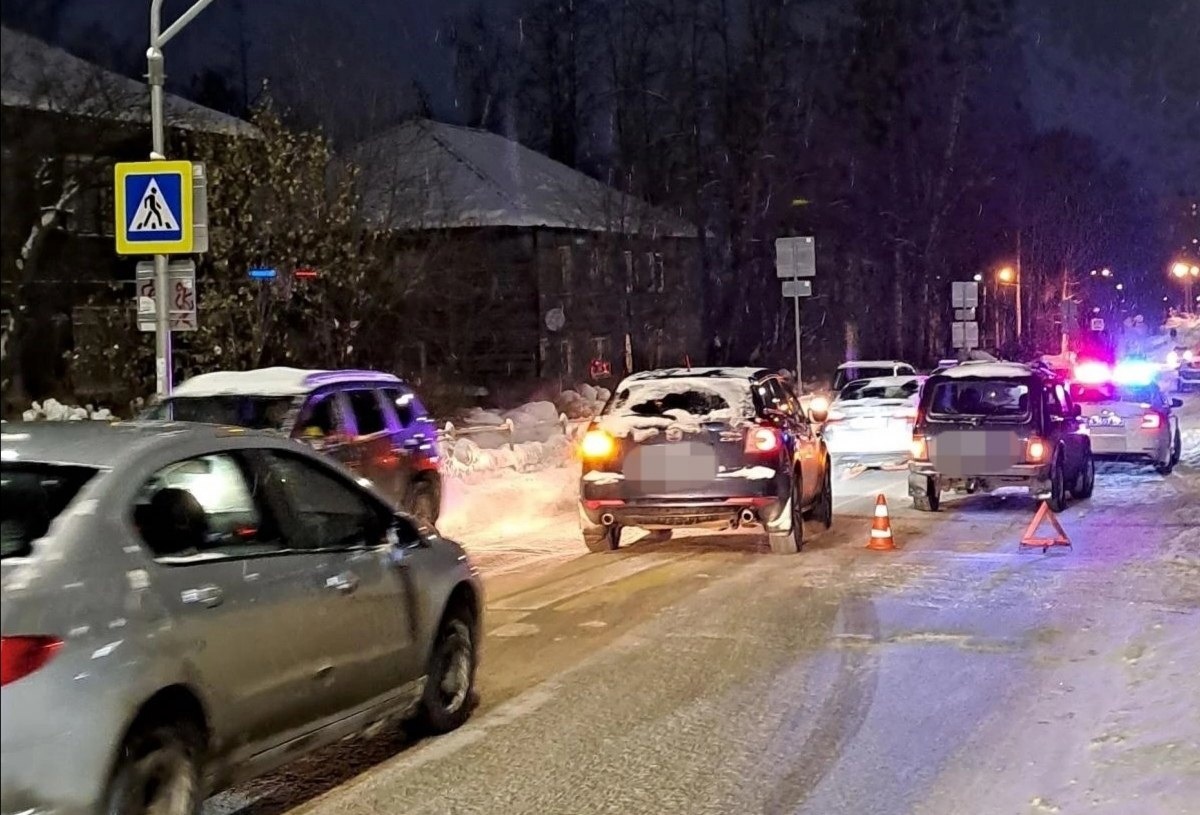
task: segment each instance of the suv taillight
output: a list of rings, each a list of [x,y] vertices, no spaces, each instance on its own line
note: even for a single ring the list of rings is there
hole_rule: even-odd
[[[750,454],[762,454],[775,452],[781,445],[778,431],[772,428],[764,427],[754,427],[748,430],[745,443],[745,453]]]
[[[1141,429],[1148,430],[1158,430],[1162,425],[1162,416],[1156,412],[1148,412],[1143,415],[1141,425]]]
[[[1040,463],[1044,461],[1046,457],[1046,445],[1041,439],[1033,438],[1027,442],[1026,449],[1026,461],[1030,463]]]
[[[912,459],[918,461],[928,461],[928,452],[927,441],[925,437],[920,435],[914,435],[912,439],[910,450]]]
[[[3,636],[0,640],[0,685],[7,685],[36,671],[50,661],[62,645],[62,641],[56,637],[31,635]]]

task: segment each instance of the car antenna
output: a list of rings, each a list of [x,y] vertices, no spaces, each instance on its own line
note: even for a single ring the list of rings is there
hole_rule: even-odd
[[[685,365],[687,370],[690,371],[692,370],[691,360],[690,359],[690,355],[685,354]]]

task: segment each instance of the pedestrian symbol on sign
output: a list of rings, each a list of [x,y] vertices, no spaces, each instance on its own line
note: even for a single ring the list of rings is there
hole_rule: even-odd
[[[151,177],[142,196],[129,226],[129,233],[154,232],[177,232],[179,228],[178,221],[165,203],[160,189],[157,180]]]

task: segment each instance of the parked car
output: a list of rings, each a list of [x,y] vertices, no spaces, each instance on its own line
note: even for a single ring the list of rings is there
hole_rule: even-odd
[[[909,466],[908,488],[917,510],[938,511],[942,491],[954,489],[985,490],[1008,486],[1025,486],[1034,497],[1047,500],[1055,512],[1065,508],[1068,492],[1078,499],[1090,498],[1094,489],[1095,468],[1090,441],[1080,407],[1070,398],[1066,384],[1048,369],[1014,363],[975,363],[961,365],[928,379],[922,389]]]
[[[1091,439],[1093,454],[1098,459],[1150,462],[1160,474],[1169,474],[1180,460],[1182,443],[1179,421],[1172,408],[1182,407],[1182,400],[1167,398],[1157,382],[1158,366],[1150,363],[1120,363],[1112,369],[1101,363],[1086,363],[1077,368],[1071,386],[1071,396],[1081,407]]]
[[[664,536],[677,528],[747,529],[766,535],[774,553],[797,553],[804,542],[804,515],[828,527],[832,524],[832,487],[828,451],[797,402],[794,387],[777,372],[751,368],[678,368],[637,373],[623,380],[583,438],[580,516],[584,542],[592,552],[618,548],[624,527],[647,529]]]
[[[832,404],[824,424],[823,437],[835,463],[874,466],[906,462],[910,453],[913,426],[916,419],[920,387],[925,378],[917,376],[904,376],[861,380],[846,385]]]
[[[82,422],[58,424],[5,424],[2,443],[2,715],[0,719],[0,789],[3,812],[194,814],[203,796],[256,776],[338,740],[408,716],[432,733],[453,730],[469,717],[480,631],[481,589],[461,547],[393,509],[381,494],[357,482],[351,473],[303,445],[279,436],[195,424]]]
[[[368,370],[317,371],[280,367],[237,372],[222,371],[199,375],[179,385],[169,398],[147,413],[149,419],[202,422],[279,431],[306,442],[370,480],[395,503],[427,522],[436,523],[440,514],[442,487],[438,458],[436,425],[412,388],[393,375]]]

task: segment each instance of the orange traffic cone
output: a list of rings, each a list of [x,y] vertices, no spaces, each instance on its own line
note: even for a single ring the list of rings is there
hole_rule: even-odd
[[[866,548],[881,551],[893,550],[897,548],[891,531],[889,514],[885,494],[878,494],[872,526],[868,543]]]

